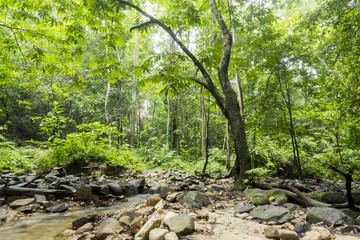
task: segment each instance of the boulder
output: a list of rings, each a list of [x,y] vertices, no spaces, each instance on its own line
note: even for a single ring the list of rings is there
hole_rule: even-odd
[[[160,187],[156,189],[155,193],[160,194],[161,198],[165,199],[169,193],[172,193],[176,191],[172,188],[165,186],[160,186]]]
[[[177,196],[177,195],[181,194],[179,192],[175,192],[170,194],[166,197],[166,201],[170,202],[171,203],[175,201]]]
[[[98,195],[102,195],[101,194],[102,187],[99,185],[94,183],[90,183],[88,186],[91,188],[92,194]]]
[[[172,232],[174,232],[178,234],[182,234],[183,235],[191,233],[194,229],[195,223],[194,224],[194,220],[191,216],[185,215],[177,215],[166,220],[165,223],[169,228]]]
[[[268,238],[276,239],[289,240],[300,240],[300,239],[296,232],[290,230],[284,229],[278,229],[273,226],[269,226],[264,228],[264,235]]]
[[[123,194],[122,187],[117,183],[108,183],[107,186],[108,186],[111,193],[115,195],[121,195]]]
[[[309,223],[314,223],[323,222],[327,225],[330,226],[338,222],[343,222],[347,224],[357,224],[356,220],[346,215],[346,214],[339,210],[334,208],[320,207],[314,207],[307,212],[306,219]]]
[[[142,193],[144,189],[146,183],[144,178],[139,178],[141,179],[136,179],[128,181],[128,183],[132,185],[136,188],[139,193]]]
[[[55,213],[58,212],[63,212],[67,210],[67,207],[63,204],[58,204],[58,205],[51,207],[46,208],[46,211],[49,212]]]
[[[244,192],[244,194],[245,198],[249,200],[252,204],[259,205],[265,205],[270,203],[268,195],[263,191],[265,190],[257,189],[246,189]]]
[[[140,216],[136,218],[130,223],[130,230],[134,232],[138,229],[139,229],[146,223],[146,219],[142,216]]]
[[[76,192],[75,197],[74,195],[74,200],[77,201],[81,200],[86,201],[91,200],[93,196],[92,193],[92,188],[88,186],[81,186]]]
[[[128,216],[124,216],[119,219],[119,223],[126,226],[130,226],[130,225],[132,221],[130,217]]]
[[[196,208],[201,208],[201,207],[209,205],[209,201],[206,199],[204,195],[197,191],[190,191],[184,195],[180,201],[181,204],[186,203],[191,206],[198,207]]]
[[[13,201],[15,202],[10,203],[9,207],[12,208],[16,208],[28,205],[34,202],[35,200],[35,198],[28,198],[24,199],[20,199]]]
[[[76,230],[75,234],[80,234],[84,232],[90,231],[94,228],[93,227],[92,223],[88,222],[90,223],[87,223],[82,226]]]
[[[161,198],[160,194],[155,194],[151,196],[146,199],[145,204],[147,206],[154,206],[161,200],[163,199]]]
[[[72,222],[72,228],[73,230],[77,230],[80,227],[86,224],[87,223],[95,221],[99,219],[100,217],[99,215],[95,214],[91,214],[85,217],[80,218]]]
[[[273,221],[277,223],[283,223],[294,218],[294,217],[286,208],[282,207],[275,206],[269,205],[263,205],[265,206],[260,206],[254,209],[250,214],[252,217],[263,220],[264,221]]]
[[[254,209],[254,207],[250,205],[245,205],[242,203],[240,203],[236,205],[234,212],[234,214],[237,214],[248,213]]]
[[[165,235],[164,240],[179,240],[179,239],[176,233],[174,232],[170,232]]]
[[[167,205],[166,200],[165,202],[162,198],[154,207],[155,211],[156,210],[164,209]]]
[[[165,236],[169,231],[166,229],[159,228],[156,228],[152,229],[149,233],[149,240],[164,240]]]
[[[97,229],[96,232],[96,238],[100,240],[105,240],[107,237],[108,236],[115,233],[116,230],[117,220],[113,218],[109,218],[105,220],[101,222],[101,223]]]
[[[310,231],[306,233],[305,237],[302,238],[302,240],[322,240],[321,234],[319,232],[315,231]]]
[[[151,217],[144,225],[135,236],[135,240],[140,240],[147,239],[150,231],[155,228],[159,228],[161,224],[161,217],[159,213],[157,212],[155,212]]]
[[[46,201],[46,197],[47,196],[43,195],[36,194],[35,196],[34,194],[35,202],[40,203],[46,202],[47,200]]]
[[[329,229],[322,227],[312,227],[312,231],[315,231],[320,233],[321,237],[322,240],[330,240],[336,237],[334,235]]]
[[[130,196],[138,194],[138,190],[135,186],[128,182],[121,182],[117,184],[121,185],[120,186],[122,190],[122,194],[126,196]]]
[[[265,205],[270,203],[270,199],[272,199],[275,203],[279,204],[283,204],[287,202],[288,200],[287,196],[286,195],[283,191],[277,190],[265,190],[254,188],[256,189],[247,189],[244,191],[244,195],[252,204],[259,205]]]

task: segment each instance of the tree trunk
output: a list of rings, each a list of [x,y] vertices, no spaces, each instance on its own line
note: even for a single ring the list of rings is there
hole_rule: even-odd
[[[167,122],[166,137],[166,148],[169,149],[170,143],[169,135],[170,129],[170,102],[168,94],[166,95],[167,105]]]
[[[225,131],[226,141],[226,168],[229,172],[231,167],[230,164],[230,143],[229,126],[229,122],[230,121],[226,120],[226,127]]]
[[[204,157],[206,153],[205,154],[206,136],[206,123],[205,106],[204,99],[202,95],[202,86],[200,89],[200,152],[199,156],[202,157]]]
[[[130,109],[130,126],[129,141],[129,145],[133,147],[135,146],[135,132],[136,118],[137,118],[136,114],[137,104],[136,98],[137,93],[136,88],[136,81],[137,81],[135,77],[133,77],[133,79],[131,89],[131,101],[132,105]],[[135,37],[134,35],[135,40],[135,44],[133,54],[133,63],[136,67],[138,64],[138,32],[135,32]]]

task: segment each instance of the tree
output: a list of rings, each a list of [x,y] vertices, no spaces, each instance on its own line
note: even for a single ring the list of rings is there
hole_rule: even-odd
[[[192,78],[193,81],[201,85],[211,93],[225,117],[229,120],[237,158],[235,165],[235,171],[234,175],[235,179],[235,188],[240,189],[242,186],[242,182],[246,176],[245,172],[251,169],[251,158],[249,152],[247,143],[244,123],[242,118],[236,92],[232,86],[230,81],[228,72],[229,64],[231,58],[232,38],[230,31],[225,22],[216,4],[215,0],[209,0],[210,9],[221,31],[222,35],[223,46],[222,55],[217,71],[223,95],[219,91],[209,73],[192,52],[186,47],[169,26],[149,14],[133,3],[121,0],[117,0],[118,3],[128,6],[136,10],[149,19],[149,21],[134,27],[130,30],[141,28],[147,25],[153,24],[157,25],[167,32],[171,37],[192,61],[201,73],[204,79]]]

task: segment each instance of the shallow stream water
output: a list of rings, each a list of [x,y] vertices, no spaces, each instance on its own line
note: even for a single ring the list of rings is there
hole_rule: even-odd
[[[17,222],[11,222],[4,225],[0,226],[0,240],[53,240],[55,236],[62,232],[66,229],[71,229],[72,221],[90,214],[96,213],[100,215],[117,211],[126,208],[135,206],[140,203],[144,201],[148,195],[140,194],[135,196],[128,198],[128,202],[124,202],[114,205],[110,207],[96,208],[85,209],[76,211],[71,211],[63,213],[57,213],[45,215],[37,216],[31,219],[25,220],[21,220]]]

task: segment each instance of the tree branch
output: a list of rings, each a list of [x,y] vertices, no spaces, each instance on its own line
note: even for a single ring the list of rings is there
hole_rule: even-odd
[[[0,26],[7,28],[11,30],[16,30],[28,32],[34,34],[43,36],[48,38],[53,39],[53,38],[45,34],[39,33],[39,32],[27,29],[20,28],[16,27],[13,27],[3,24],[0,23]]]
[[[20,51],[23,57],[25,65],[27,65],[27,61],[25,56],[19,44],[16,33],[15,32],[12,28],[11,30],[15,38],[15,40]]]
[[[131,32],[136,29],[145,27],[146,26],[155,23],[151,20],[149,21],[148,21],[139,25],[135,26],[131,28],[130,27],[130,32]]]
[[[204,67],[199,61],[189,50],[178,38],[175,34],[171,29],[171,28],[141,9],[141,8],[137,6],[132,3],[122,0],[117,0],[119,3],[130,7],[141,13],[144,16],[150,19],[150,21],[159,26],[168,33],[171,37],[178,45],[190,59],[194,62],[195,66],[199,69],[203,76],[206,82],[208,87],[207,89],[214,97],[215,98],[218,105],[224,114],[228,112],[225,108],[225,100],[223,96],[222,96],[214,84],[213,81],[208,73]]]

